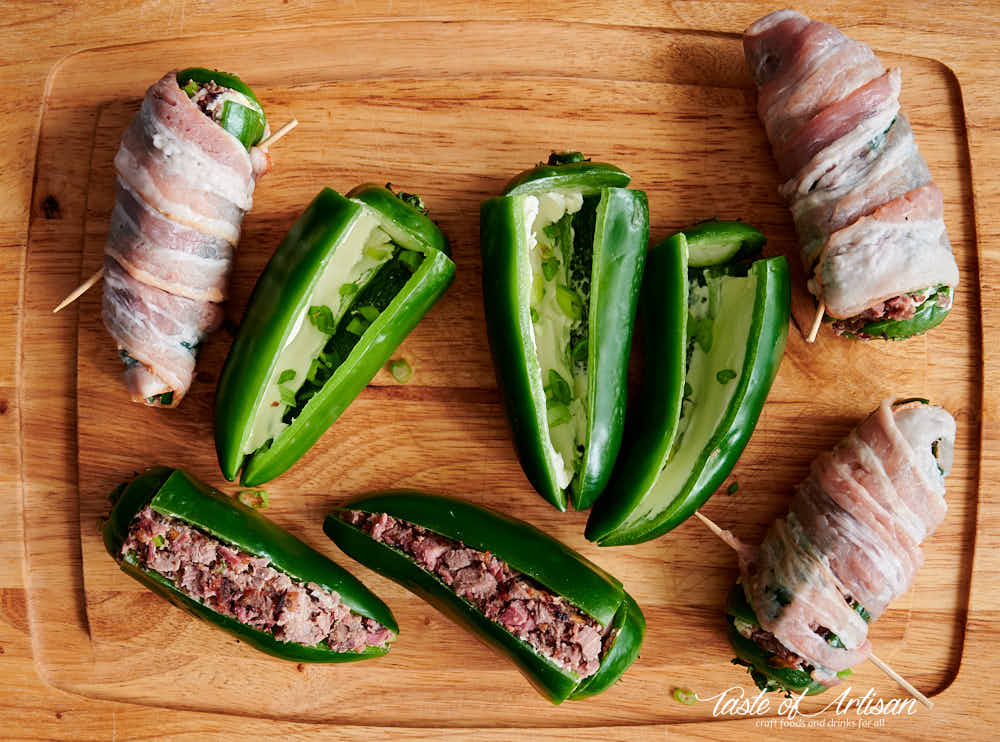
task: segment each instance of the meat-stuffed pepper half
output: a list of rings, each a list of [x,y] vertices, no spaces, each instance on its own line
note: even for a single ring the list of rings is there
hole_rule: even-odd
[[[216,448],[223,475],[231,481],[241,472],[241,482],[249,487],[271,480],[286,471],[310,448],[364,388],[450,284],[455,271],[446,240],[415,195],[396,194],[381,186],[363,185],[344,197],[329,188],[322,190],[289,231],[258,280],[219,380],[214,415]]]
[[[867,45],[852,40],[832,26],[808,18],[792,10],[778,10],[758,20],[743,34],[747,67],[759,89],[758,113],[766,129],[783,182],[780,191],[792,210],[811,291],[825,309],[825,315],[837,333],[860,338],[900,339],[923,333],[940,323],[950,310],[959,274],[945,227],[942,196],[916,146],[910,123],[900,109],[901,70],[885,70]]]
[[[220,303],[227,297],[227,284],[243,216],[251,208],[255,182],[270,168],[267,154],[255,146],[267,132],[266,117],[253,91],[236,76],[200,67],[169,73],[147,90],[139,112],[124,133],[114,162],[117,194],[105,247],[103,311],[104,324],[117,343],[132,400],[153,406],[176,407],[192,384],[198,344],[222,322]]]
[[[577,510],[589,507],[607,484],[621,443],[626,397],[626,374],[636,306],[648,239],[648,206],[644,192],[626,188],[631,178],[615,166],[584,161],[580,153],[552,154],[549,163],[521,173],[508,184],[502,197],[487,200],[480,211],[484,302],[491,352],[521,464],[534,489],[559,509],[565,511],[567,496]]]
[[[347,662],[385,655],[399,628],[388,607],[348,572],[248,507],[192,478],[182,470],[155,466],[112,492],[113,507],[104,529],[104,545],[123,571],[172,603],[267,654],[294,662]]]
[[[416,593],[514,661],[531,683],[554,704],[598,694],[616,682],[637,657],[646,630],[643,613],[619,581],[569,548],[526,523],[456,499],[411,492],[395,492],[358,497],[327,516],[323,530],[346,554]]]

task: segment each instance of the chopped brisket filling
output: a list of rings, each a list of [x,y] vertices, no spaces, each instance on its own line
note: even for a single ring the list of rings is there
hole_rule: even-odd
[[[228,88],[222,87],[213,80],[200,85],[197,93],[193,96],[192,100],[200,109],[205,115],[217,122],[221,119],[223,111],[224,104],[229,96],[225,94],[233,92]]]
[[[369,647],[383,647],[394,638],[393,633],[374,620],[355,613],[342,603],[338,594],[315,583],[303,583],[272,567],[268,559],[254,556],[220,541],[174,518],[158,514],[147,505],[130,524],[128,538],[122,548],[121,557],[132,554],[141,567],[155,572],[172,581],[176,588],[215,611],[273,636],[276,640],[313,646],[324,643],[336,652],[360,652]]]
[[[930,296],[934,289],[929,289],[923,292],[900,295],[875,304],[860,314],[850,318],[834,320],[832,327],[838,335],[848,334],[870,339],[862,330],[866,325],[874,321],[891,320],[895,321],[912,319],[915,315],[917,310]],[[942,292],[937,295],[936,300],[940,306],[947,306],[950,298],[948,294]]]
[[[530,578],[513,569],[490,553],[472,549],[413,524],[395,519],[384,513],[371,514],[357,511],[344,511],[341,518],[376,540],[401,551],[500,626],[529,645],[540,655],[583,678],[593,675],[599,669],[601,656],[613,643],[615,633]]]

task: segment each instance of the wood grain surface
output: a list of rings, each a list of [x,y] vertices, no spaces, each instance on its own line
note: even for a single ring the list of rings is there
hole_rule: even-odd
[[[58,16],[82,35],[69,36],[33,5],[17,7],[10,40],[0,42],[3,126],[14,144],[0,173],[7,199],[0,207],[0,243],[11,254],[4,294],[13,310],[0,321],[14,351],[0,369],[0,420],[14,445],[0,451],[11,496],[0,505],[14,527],[3,538],[1,639],[5,713],[12,737],[81,739],[294,734],[300,737],[514,739],[570,736],[714,738],[776,734],[747,722],[712,720],[710,704],[682,707],[669,694],[679,684],[709,695],[744,680],[729,660],[717,610],[735,573],[730,554],[695,522],[640,548],[597,549],[582,539],[583,514],[557,514],[531,491],[513,455],[493,379],[483,327],[478,256],[478,203],[551,147],[577,146],[624,167],[650,196],[653,239],[697,218],[743,216],[769,234],[769,251],[795,255],[794,238],[742,65],[737,32],[768,9],[749,3],[634,5],[623,24],[622,6],[462,6],[445,3],[313,11],[288,2],[281,16],[213,3],[151,4],[133,12],[96,4]],[[254,85],[275,125],[294,113],[303,124],[275,150],[276,168],[259,186],[241,245],[228,314],[237,321],[254,279],[301,208],[324,183],[343,191],[364,180],[387,180],[421,193],[453,243],[458,272],[455,285],[400,349],[416,368],[413,382],[398,387],[384,371],[299,465],[270,486],[273,519],[351,568],[390,603],[401,622],[401,640],[386,660],[346,668],[294,667],[258,656],[157,601],[118,572],[99,545],[96,522],[111,484],[152,461],[182,465],[220,486],[211,445],[210,411],[214,381],[230,339],[221,331],[204,347],[193,392],[176,413],[127,404],[113,351],[99,320],[97,291],[55,318],[46,311],[99,262],[112,197],[110,163],[118,137],[146,86],[166,68],[208,60],[239,71]],[[830,11],[801,6],[872,45],[886,64],[904,69],[903,104],[946,201],[946,219],[964,279],[953,314],[932,336],[890,346],[853,344],[828,336],[808,347],[795,332],[759,428],[734,473],[741,491],[712,499],[705,513],[749,540],[759,538],[814,455],[833,443],[885,394],[926,394],[957,413],[960,444],[949,486],[949,518],[930,541],[917,585],[873,627],[879,653],[937,701],[937,709],[863,733],[938,737],[947,728],[982,739],[995,712],[990,664],[996,657],[996,460],[995,331],[989,313],[998,242],[988,215],[1000,202],[986,130],[997,118],[985,65],[996,28],[960,10],[947,20],[907,3]],[[618,686],[597,699],[551,709],[508,667],[414,597],[355,565],[328,544],[317,526],[327,508],[360,489],[406,485],[458,494],[530,520],[618,574],[643,606],[651,626],[641,658]],[[890,698],[899,692],[867,665],[855,683]],[[222,18],[248,29],[284,28],[240,37],[207,34]],[[93,698],[171,707],[174,711],[66,696],[51,686]]]

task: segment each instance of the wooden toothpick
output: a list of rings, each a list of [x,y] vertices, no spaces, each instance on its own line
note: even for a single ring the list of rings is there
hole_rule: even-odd
[[[917,700],[929,709],[933,709],[933,702],[923,694],[882,660],[872,653],[869,658],[879,669]],[[735,550],[739,551],[735,537],[728,531],[723,529],[698,511],[694,514],[722,541]]]
[[[99,281],[104,276],[105,268],[102,266],[99,270],[75,289],[52,310],[53,314],[57,313],[67,306],[71,304]]]
[[[257,146],[266,151],[272,145],[282,138],[294,129],[299,123],[295,117],[266,139]]]
[[[94,274],[82,283],[65,298],[51,312],[57,313],[74,302],[87,291],[103,278],[105,270],[103,266]],[[270,146],[282,138],[294,129],[300,123],[294,118],[265,140],[256,146],[266,151],[268,150]]]
[[[825,314],[826,306],[824,301],[820,301],[813,322],[806,340],[807,343],[812,343],[816,340],[823,318]]]

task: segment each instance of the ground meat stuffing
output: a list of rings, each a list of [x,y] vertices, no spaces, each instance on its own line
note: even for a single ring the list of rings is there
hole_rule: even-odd
[[[601,655],[613,642],[615,633],[523,574],[514,570],[491,554],[466,547],[460,543],[435,534],[419,526],[395,519],[385,513],[373,514],[346,510],[341,517],[376,540],[402,551],[424,569],[433,574],[490,619],[533,647],[536,652],[584,679],[592,675],[599,669]]]
[[[850,334],[865,338],[871,337],[861,331],[864,326],[871,322],[883,320],[906,320],[911,319],[915,316],[917,308],[928,299],[928,293],[915,293],[901,295],[876,304],[853,318],[837,320],[833,323],[833,328],[837,335]]]
[[[272,635],[279,641],[299,643],[312,646],[325,642],[334,652],[361,652],[367,647],[383,647],[394,638],[393,633],[374,620],[355,613],[342,603],[338,594],[315,583],[302,583],[273,568],[268,559],[257,557],[222,542],[176,519],[159,514],[147,506],[133,519],[120,556],[132,554],[140,566],[156,572],[172,581],[179,590],[217,612],[234,618],[244,624]]]
[[[225,95],[230,89],[221,86],[213,81],[201,85],[197,93],[193,96],[192,101],[210,118],[217,122],[221,119],[225,100]]]

